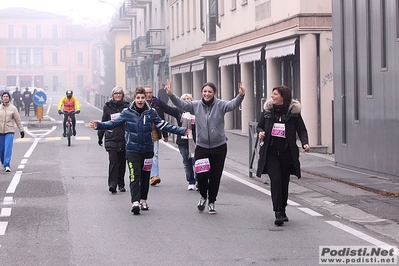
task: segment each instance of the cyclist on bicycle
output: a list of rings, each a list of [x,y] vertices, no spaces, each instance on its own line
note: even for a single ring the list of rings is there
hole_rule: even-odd
[[[62,97],[58,104],[58,111],[59,115],[64,114],[63,127],[63,137],[66,137],[66,123],[69,115],[70,117],[72,122],[73,132],[73,136],[76,136],[76,132],[75,128],[76,122],[75,113],[78,114],[80,113],[80,105],[78,100],[76,96],[73,96],[73,91],[71,90],[66,90],[66,95]],[[63,105],[63,111],[61,110]]]

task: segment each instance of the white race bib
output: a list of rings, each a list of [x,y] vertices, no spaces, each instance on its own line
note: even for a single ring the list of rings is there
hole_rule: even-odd
[[[210,169],[210,163],[208,158],[203,158],[205,159],[199,159],[195,161],[195,172],[198,173],[208,172]]]
[[[272,136],[277,137],[286,138],[285,124],[281,123],[274,123],[271,134]]]

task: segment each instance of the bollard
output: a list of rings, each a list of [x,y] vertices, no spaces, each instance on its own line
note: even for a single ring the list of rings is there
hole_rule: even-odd
[[[38,106],[37,109],[37,118],[39,121],[43,119],[43,106]]]

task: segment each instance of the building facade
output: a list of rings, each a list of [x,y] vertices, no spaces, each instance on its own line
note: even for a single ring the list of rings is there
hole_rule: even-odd
[[[240,109],[226,115],[226,129],[239,129],[243,133],[249,133],[249,123],[258,121],[263,108],[263,104],[270,96],[273,87],[281,84],[290,87],[294,97],[302,103],[302,113],[308,129],[310,144],[314,151],[333,152],[333,124],[332,113],[333,95],[332,74],[333,70],[331,41],[332,37],[332,5],[330,0],[205,0],[198,1],[175,0],[169,1],[170,11],[169,33],[170,37],[170,62],[173,90],[176,94],[191,93],[195,99],[201,99],[201,86],[207,81],[215,83],[218,88],[218,98],[230,100],[238,93],[238,82],[242,81],[246,90],[246,97]]]
[[[50,90],[62,90],[71,89],[77,91],[93,85],[92,47],[90,42],[91,38],[81,26],[77,25],[73,25],[67,17],[46,12],[23,8],[7,8],[0,11],[0,52],[3,56],[0,57],[0,83],[8,87],[32,87],[47,88]]]
[[[335,159],[337,164],[358,169],[366,170],[376,174],[399,178],[399,169],[398,165],[399,149],[398,135],[399,131],[399,109],[398,105],[399,95],[399,2],[395,0],[361,1],[356,0],[352,1],[333,0],[334,82],[334,118],[335,140]]]

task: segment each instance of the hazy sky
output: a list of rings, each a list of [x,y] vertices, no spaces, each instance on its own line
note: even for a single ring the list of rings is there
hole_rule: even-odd
[[[50,12],[65,15],[71,17],[74,21],[74,23],[80,23],[90,21],[82,18],[88,18],[95,21],[100,22],[100,20],[103,22],[109,21],[109,19],[116,13],[115,7],[119,7],[121,0],[103,0],[108,3],[100,3],[99,0],[7,0],[0,0],[0,9],[12,7],[22,7]]]

